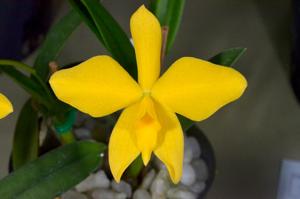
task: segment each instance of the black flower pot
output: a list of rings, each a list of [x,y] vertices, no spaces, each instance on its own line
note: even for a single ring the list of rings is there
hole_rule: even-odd
[[[216,166],[216,162],[213,148],[209,140],[208,139],[200,129],[195,125],[194,124],[186,133],[187,135],[195,137],[198,141],[201,147],[202,152],[201,154],[201,158],[205,161],[208,168],[208,178],[206,182],[206,187],[204,191],[198,196],[198,199],[203,199],[205,198],[213,183],[215,176]]]

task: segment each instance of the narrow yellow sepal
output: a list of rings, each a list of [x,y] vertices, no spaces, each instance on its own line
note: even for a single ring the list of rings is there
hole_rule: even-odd
[[[138,81],[143,89],[150,89],[155,81],[158,79],[160,72],[160,60],[162,40],[162,36],[161,27],[157,19],[150,11],[145,8],[145,6],[141,6],[132,16],[130,22],[130,27],[135,49],[136,57],[138,68]]]
[[[175,113],[174,113],[158,103],[156,103],[156,107],[157,113],[159,117],[159,121],[161,121],[161,125],[162,127],[160,136],[161,136],[157,147],[154,151],[154,153],[166,166],[170,176],[173,183],[177,183],[181,180],[183,165],[184,147],[184,143],[183,132],[180,123]]]
[[[130,164],[137,158],[140,153],[139,149],[136,146],[135,140],[134,136],[132,132],[133,126],[135,122],[136,116],[137,118],[138,105],[133,105],[123,110],[114,128],[110,137],[108,150],[109,149],[108,158],[109,156],[109,165],[113,176],[116,181],[119,182],[123,173]]]

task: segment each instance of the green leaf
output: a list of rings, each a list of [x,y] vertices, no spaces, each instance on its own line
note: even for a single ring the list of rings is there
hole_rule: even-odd
[[[166,48],[165,52],[168,53],[173,45],[180,25],[183,12],[185,3],[185,0],[152,0],[150,3],[150,8],[152,12],[156,15],[159,20],[161,25],[167,27],[168,29],[168,34],[167,39]]]
[[[56,60],[57,57],[64,45],[66,41],[75,29],[78,27],[81,22],[81,20],[79,16],[76,11],[72,10],[65,16],[56,24],[55,24],[49,32],[43,44],[40,49],[39,53],[35,61],[34,66],[38,75],[44,80],[47,80],[49,72],[49,62]]]
[[[94,28],[96,27],[98,31],[96,34],[104,46],[111,54],[133,78],[137,79],[137,70],[134,49],[128,37],[117,22],[103,6],[96,0],[70,0],[71,4],[76,10],[80,12],[83,19],[92,30],[94,32],[95,32]],[[98,33],[101,35],[99,37]]]
[[[1,198],[10,199],[16,198],[19,199],[52,199],[73,187],[84,179],[95,170],[99,168],[102,162],[102,157],[99,155],[106,149],[105,145],[99,143],[88,141],[81,141],[66,145],[65,145],[46,154],[40,158],[22,167],[0,181],[0,192]]]
[[[144,167],[145,167],[141,156],[140,154],[128,167],[125,172],[125,176],[131,178],[136,179],[139,175]]]
[[[79,15],[84,22],[96,36],[99,40],[102,44],[103,43],[103,39],[96,26],[93,19],[92,18],[89,13],[85,6],[82,4],[80,0],[69,0],[69,2],[73,8]]]
[[[188,130],[194,123],[195,122],[181,115],[177,114],[177,116],[180,122],[182,129],[184,132]]]
[[[13,156],[12,154],[13,162],[13,166],[14,170],[18,169],[25,164],[37,158],[38,156],[39,139],[38,118],[38,114],[36,110],[32,106],[32,101],[30,98],[24,105],[21,111],[15,128],[13,146]]]
[[[24,74],[13,67],[9,66],[1,65],[0,70],[7,75],[15,82],[19,85],[35,99],[39,102],[46,105],[49,105],[49,103],[46,97],[44,90],[40,85],[41,84],[36,83],[36,81],[30,78]]]
[[[26,91],[36,100],[49,108],[51,103],[51,102],[56,101],[54,97],[51,93],[50,89],[45,82],[41,80],[41,79],[36,73],[35,69],[21,62],[14,60],[1,59],[0,62],[0,71],[4,72],[5,73],[10,77]],[[27,73],[32,76],[31,77],[30,79],[29,76],[28,76],[23,73]],[[20,70],[22,71],[24,72],[20,72]]]
[[[226,66],[233,66],[241,57],[245,52],[246,50],[246,48],[231,48],[220,53],[210,59],[209,61],[216,64]],[[191,120],[180,115],[178,115],[178,117],[184,131],[188,130],[194,123],[195,122]]]
[[[216,55],[210,59],[210,62],[221,65],[226,66],[233,66],[240,58],[245,52],[248,49],[244,48],[230,48],[232,49],[228,49]]]

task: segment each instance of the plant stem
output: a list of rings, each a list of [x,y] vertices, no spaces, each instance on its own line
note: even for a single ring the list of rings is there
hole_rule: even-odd
[[[62,144],[70,143],[75,141],[75,138],[72,131],[73,125],[75,121],[77,112],[73,109],[65,116],[61,117],[63,118],[55,117],[54,120],[54,125],[55,131],[60,140],[61,140]]]
[[[62,134],[60,134],[60,139],[62,143],[62,144],[66,144],[71,143],[75,141],[75,138],[71,130],[67,132],[65,132]]]
[[[163,26],[162,29],[162,40],[161,55],[161,65],[163,66],[164,59],[166,54],[166,51],[167,41],[169,28],[167,26]]]

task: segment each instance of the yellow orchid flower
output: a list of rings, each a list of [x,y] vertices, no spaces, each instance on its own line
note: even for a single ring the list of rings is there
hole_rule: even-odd
[[[11,103],[4,95],[0,93],[0,119],[4,118],[6,116],[10,113],[13,112],[13,107]]]
[[[94,117],[99,117],[107,115],[124,108],[113,130],[109,143],[109,164],[115,180],[119,182],[124,170],[141,154],[145,166],[149,162],[152,152],[166,165],[171,178],[174,183],[178,183],[182,175],[183,157],[183,133],[178,119],[175,112],[195,121],[204,120],[226,104],[235,100],[241,96],[247,85],[245,78],[238,72],[232,68],[216,65],[206,61],[190,57],[184,57],[178,60],[159,78],[160,72],[160,60],[162,41],[161,27],[155,16],[142,5],[131,17],[130,26],[133,39],[138,67],[138,83],[114,60],[108,56],[98,56],[91,58],[75,67],[58,71],[50,79],[51,86],[59,99]]]

